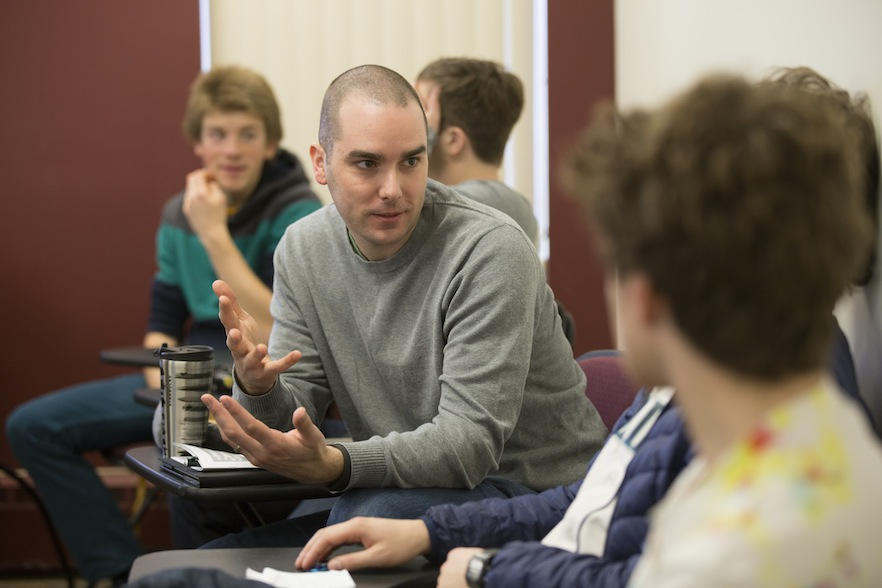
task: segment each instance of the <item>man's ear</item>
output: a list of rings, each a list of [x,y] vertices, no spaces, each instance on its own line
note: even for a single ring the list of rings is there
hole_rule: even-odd
[[[437,142],[442,144],[445,151],[449,157],[457,157],[463,154],[466,148],[470,146],[469,138],[463,129],[457,126],[451,126],[444,129]]]
[[[658,293],[648,275],[641,272],[633,272],[620,283],[620,295],[625,295],[629,297],[629,302],[633,310],[634,316],[643,326],[654,326],[660,320],[668,314],[668,308],[665,299]]]
[[[321,185],[327,185],[327,181],[325,169],[326,162],[326,155],[324,150],[317,142],[310,145],[309,153],[312,163],[314,176],[317,183]]]
[[[268,161],[272,160],[277,154],[279,145],[278,142],[272,141],[267,144],[264,155],[264,160]]]

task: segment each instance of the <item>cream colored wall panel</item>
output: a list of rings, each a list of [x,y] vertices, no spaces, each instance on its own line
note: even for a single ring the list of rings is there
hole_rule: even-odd
[[[508,4],[507,15],[509,30],[503,41],[504,54],[500,60],[519,75],[524,85],[525,93],[525,104],[521,118],[514,130],[506,153],[505,172],[505,182],[518,187],[528,198],[533,199],[534,166],[532,158],[534,125],[532,117],[533,107],[533,47],[532,43],[533,23],[532,2],[528,0],[510,0]]]
[[[245,65],[260,71],[274,87],[281,105],[285,137],[282,145],[298,155],[308,167],[309,144],[316,141],[321,100],[325,90],[334,77],[354,66],[366,63],[376,63],[392,68],[412,81],[425,64],[440,56],[468,56],[492,59],[505,63],[523,79],[528,96],[531,89],[531,0],[446,0],[442,2],[423,0],[328,0],[321,2],[302,0],[262,0],[258,3],[236,0],[212,0],[210,4],[212,40],[212,63]],[[516,152],[508,155],[506,167],[515,170],[513,185],[530,197],[532,189],[532,126],[528,106],[512,137]],[[506,12],[516,15],[508,21],[519,23],[515,33],[504,29]],[[517,49],[512,63],[506,63],[506,42]],[[313,185],[326,202],[330,199],[325,188]]]

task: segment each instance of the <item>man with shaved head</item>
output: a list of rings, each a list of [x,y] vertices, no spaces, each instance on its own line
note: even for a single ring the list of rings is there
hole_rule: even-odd
[[[276,252],[272,314],[275,322],[267,345],[228,284],[214,283],[235,366],[234,395],[220,399],[204,398],[226,440],[257,465],[305,483],[319,484],[343,493],[329,512],[269,525],[212,542],[213,547],[302,545],[315,528],[361,515],[416,519],[431,505],[531,493],[575,481],[584,474],[584,465],[601,445],[607,431],[584,393],[585,378],[562,331],[553,295],[531,242],[510,218],[427,178],[427,123],[419,98],[408,80],[386,67],[367,65],[348,70],[331,83],[323,101],[318,143],[309,147],[315,180],[328,187],[334,203],[288,229]],[[336,402],[353,441],[329,444],[316,426],[332,402]]]

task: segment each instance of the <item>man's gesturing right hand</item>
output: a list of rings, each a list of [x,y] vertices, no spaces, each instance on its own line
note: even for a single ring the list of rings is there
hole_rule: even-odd
[[[259,395],[267,392],[273,387],[279,374],[296,364],[302,356],[299,351],[293,351],[278,360],[272,360],[268,355],[268,350],[265,339],[256,321],[238,304],[235,293],[227,283],[217,279],[211,286],[219,301],[219,317],[227,333],[227,345],[231,352],[234,362],[236,379],[243,391],[251,395]]]

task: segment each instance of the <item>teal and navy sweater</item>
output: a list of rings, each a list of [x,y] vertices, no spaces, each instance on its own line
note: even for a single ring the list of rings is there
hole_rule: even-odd
[[[210,286],[217,277],[207,253],[192,230],[182,210],[183,192],[166,202],[156,239],[157,271],[153,280],[148,330],[170,334],[183,343],[209,345],[218,350],[226,350],[224,329],[218,318],[217,299]],[[228,223],[232,237],[252,270],[271,288],[273,278],[273,255],[277,244],[289,225],[321,207],[320,201],[312,190],[299,160],[291,153],[280,149],[278,155],[265,165],[257,188],[241,209],[229,218]]]

